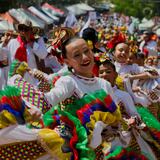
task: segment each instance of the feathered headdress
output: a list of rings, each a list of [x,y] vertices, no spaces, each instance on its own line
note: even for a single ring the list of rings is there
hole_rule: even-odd
[[[122,32],[118,32],[114,34],[110,41],[108,41],[106,48],[110,50],[113,50],[118,43],[121,43],[126,42],[126,38],[125,34],[122,33]]]
[[[137,38],[133,35],[129,36],[128,38],[129,52],[130,53],[136,54],[137,53],[139,48],[138,47],[137,42]]]
[[[53,28],[55,29],[51,31],[51,33],[53,36],[51,40],[50,39],[52,48],[51,54],[55,56],[56,56],[60,63],[63,63],[63,60],[61,56],[61,46],[63,42],[72,37],[76,34],[74,32],[71,28],[63,27],[56,27],[58,28]]]

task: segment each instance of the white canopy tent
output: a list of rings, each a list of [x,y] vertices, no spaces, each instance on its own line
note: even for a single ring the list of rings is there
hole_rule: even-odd
[[[147,20],[145,17],[139,25],[139,29],[142,30],[146,30],[151,29],[154,25],[154,23],[152,19],[148,20]]]
[[[44,14],[36,8],[32,6],[27,9],[32,12],[32,13],[36,15],[48,24],[53,24],[54,20],[49,17],[48,16]]]
[[[28,11],[21,8],[19,9],[13,9],[9,10],[9,13],[16,19],[20,22],[21,22],[25,19],[27,19],[31,21],[33,26],[36,26],[41,28],[45,28],[45,22],[43,21],[39,18],[33,15]]]
[[[80,3],[76,5],[79,9],[87,11],[92,11],[96,10],[92,7],[84,3]]]
[[[95,9],[84,3],[79,3],[77,4],[76,4],[69,6],[66,7],[68,11],[72,12],[74,15],[79,15],[87,13],[87,11],[94,11]]]
[[[14,30],[13,24],[12,24],[5,20],[0,20],[0,33],[3,33],[8,30]]]
[[[46,14],[51,18],[56,21],[59,21],[59,17],[55,16],[55,15],[52,10],[51,10],[47,8],[42,7],[42,11]]]
[[[64,11],[63,11],[60,9],[54,6],[47,3],[45,3],[41,6],[44,10],[45,9],[51,12],[54,16],[59,16],[57,17],[62,16],[64,15]]]
[[[85,14],[87,11],[81,9],[76,5],[73,5],[66,7],[67,10],[71,12],[75,15],[78,15]]]

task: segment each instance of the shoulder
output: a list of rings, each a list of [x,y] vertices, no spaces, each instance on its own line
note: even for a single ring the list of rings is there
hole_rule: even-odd
[[[11,85],[15,86],[15,82],[17,78],[18,79],[23,78],[18,74],[15,75],[9,78],[7,84],[13,86]]]
[[[62,76],[56,81],[55,86],[58,85],[67,85],[65,86],[70,85],[74,85],[74,80],[72,76],[70,75],[66,75],[68,76]]]
[[[144,68],[139,66],[138,64],[132,64],[132,68],[138,72],[136,73],[139,73],[144,72]]]
[[[117,92],[119,96],[125,99],[128,98],[126,99],[130,99],[131,98],[130,94],[125,91],[123,91],[119,89],[117,89]]]
[[[100,85],[105,88],[107,87],[107,88],[111,87],[110,81],[109,83],[107,80],[97,77],[96,78],[97,80]]]

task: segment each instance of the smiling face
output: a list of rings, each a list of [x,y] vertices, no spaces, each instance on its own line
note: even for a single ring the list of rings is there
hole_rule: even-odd
[[[115,81],[118,75],[116,71],[115,72],[115,68],[112,68],[114,67],[109,64],[104,64],[106,63],[102,64],[99,66],[99,77],[104,79],[110,82],[113,87],[115,85]]]
[[[135,63],[136,65],[137,61],[136,54],[132,53],[130,53],[128,59],[127,60],[127,64],[130,65],[134,64]]]
[[[129,56],[129,49],[128,45],[124,43],[121,43],[116,46],[114,56],[115,56],[115,60],[120,63],[126,63]]]
[[[66,46],[66,58],[64,58],[64,61],[68,66],[73,68],[76,74],[89,78],[93,76],[92,69],[93,71],[94,61],[93,52],[90,50],[85,41],[85,40],[78,38],[80,39],[76,39],[67,45]]]

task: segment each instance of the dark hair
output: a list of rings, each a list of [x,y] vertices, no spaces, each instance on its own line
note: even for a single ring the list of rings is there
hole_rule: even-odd
[[[99,66],[102,65],[107,65],[110,66],[116,73],[116,69],[114,64],[109,60],[105,60],[105,61],[100,63]]]
[[[94,43],[96,43],[98,40],[98,32],[93,28],[87,27],[89,28],[84,29],[82,34],[82,38],[85,40],[90,40]]]
[[[63,58],[67,58],[67,53],[66,46],[78,39],[82,39],[81,38],[77,36],[73,36],[75,37],[72,37],[63,42],[61,48],[62,56]]]
[[[142,52],[138,52],[137,55],[137,59],[145,59],[145,56]]]
[[[61,46],[61,53],[63,58],[67,58],[67,53],[66,46],[73,42],[74,41],[78,39],[83,39],[77,36],[73,36],[75,37],[72,37],[64,41]],[[72,67],[68,67],[68,69],[71,73],[73,68]]]

